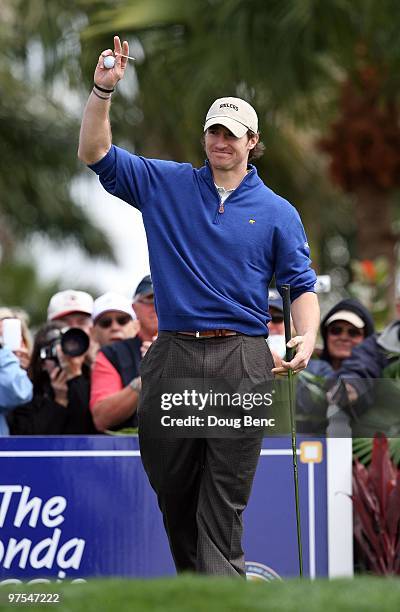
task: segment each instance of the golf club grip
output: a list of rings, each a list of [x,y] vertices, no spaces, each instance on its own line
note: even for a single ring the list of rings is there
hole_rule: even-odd
[[[284,319],[285,341],[286,343],[290,341],[291,337],[291,327],[290,304],[290,285],[285,283],[282,287],[283,311]],[[286,355],[285,360],[290,362],[293,357],[294,353],[294,349],[286,348]]]

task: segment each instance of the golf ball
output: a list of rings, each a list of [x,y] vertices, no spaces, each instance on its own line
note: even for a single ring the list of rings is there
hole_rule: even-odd
[[[104,68],[109,69],[113,68],[115,64],[115,57],[111,55],[107,56],[103,59]]]

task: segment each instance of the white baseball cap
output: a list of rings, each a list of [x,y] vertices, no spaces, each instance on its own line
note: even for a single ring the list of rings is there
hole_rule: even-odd
[[[92,315],[93,307],[93,299],[91,295],[83,291],[69,290],[65,290],[54,294],[50,300],[48,307],[47,318],[48,321],[54,320],[75,312],[80,312],[85,314]]]
[[[326,322],[325,325],[326,327],[335,321],[339,321],[339,320],[347,322],[359,329],[365,328],[365,322],[358,315],[353,312],[345,310],[340,310],[332,315]]]
[[[210,127],[217,124],[222,125],[231,131],[236,137],[240,138],[246,134],[248,130],[258,134],[258,118],[255,110],[249,103],[239,98],[233,97],[224,97],[216,100],[211,106],[207,114],[204,127],[204,132]]]
[[[106,312],[111,311],[119,311],[127,314],[134,320],[136,319],[136,315],[133,309],[131,300],[119,294],[112,292],[107,292],[96,299],[94,302],[93,312],[92,317],[94,321]]]

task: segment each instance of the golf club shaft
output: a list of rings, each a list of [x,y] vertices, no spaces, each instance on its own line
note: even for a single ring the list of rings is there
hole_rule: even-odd
[[[299,497],[297,454],[296,428],[295,409],[295,400],[293,374],[292,370],[288,370],[288,388],[292,449],[292,451],[295,498],[296,512],[297,538],[298,548],[299,570],[300,577],[303,576],[302,541],[301,536],[301,523]],[[290,342],[291,336],[290,296],[290,285],[286,284],[282,286],[283,309],[284,317],[285,339],[286,343]],[[293,358],[294,350],[286,347],[286,361],[289,361]]]

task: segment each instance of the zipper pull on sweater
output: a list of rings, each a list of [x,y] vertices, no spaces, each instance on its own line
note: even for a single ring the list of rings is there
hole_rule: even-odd
[[[223,212],[224,214],[224,203],[221,201],[219,205],[219,207],[218,212],[222,214]]]

